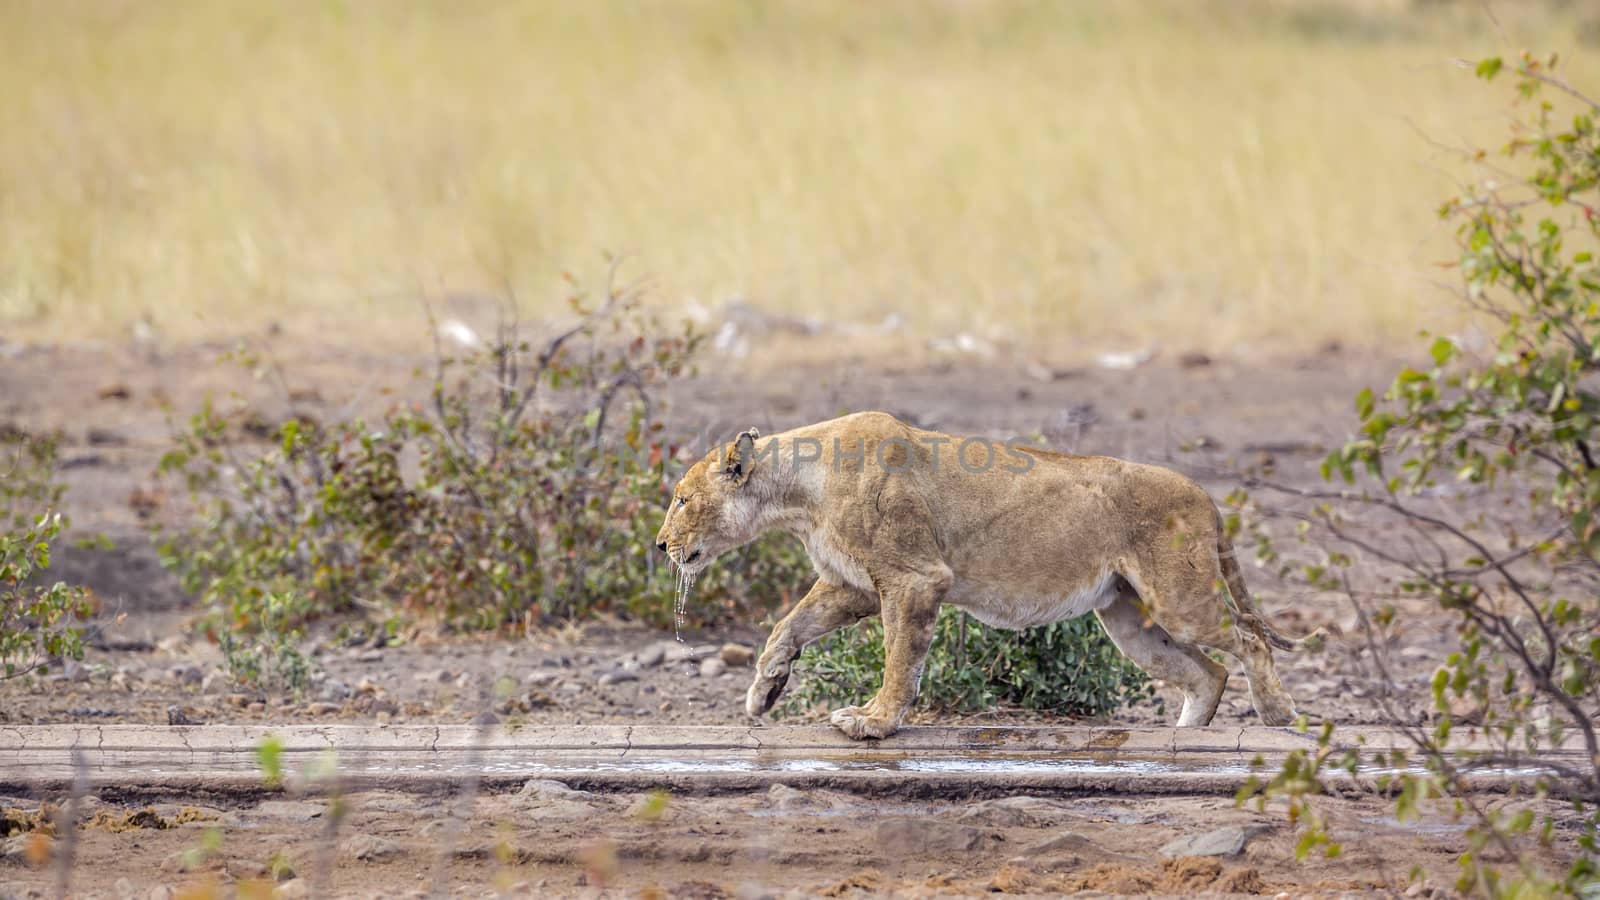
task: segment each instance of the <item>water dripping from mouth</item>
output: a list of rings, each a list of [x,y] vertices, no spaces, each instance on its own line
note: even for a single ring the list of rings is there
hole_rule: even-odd
[[[677,586],[674,611],[675,635],[678,642],[683,643],[682,626],[686,616],[687,604],[687,599],[694,585],[697,574],[680,565],[677,569]]]

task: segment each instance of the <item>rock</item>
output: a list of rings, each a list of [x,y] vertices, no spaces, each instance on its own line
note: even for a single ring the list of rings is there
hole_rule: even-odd
[[[147,900],[172,900],[176,895],[172,887],[165,885],[158,885],[151,888],[145,896]]]
[[[1051,825],[1070,815],[1069,810],[1059,803],[1043,798],[1025,795],[994,799],[973,804],[959,817],[962,822],[986,824],[1001,827],[1038,827]]]
[[[310,889],[306,881],[300,878],[295,878],[278,885],[273,896],[278,900],[304,900],[310,896]]]
[[[116,896],[122,900],[132,900],[136,894],[136,889],[133,883],[128,879],[124,877],[117,879],[113,886],[113,890]]]
[[[1107,856],[1106,852],[1091,840],[1080,834],[1073,832],[1064,832],[1028,848],[1026,854],[1031,857],[1039,857],[1063,853],[1079,853],[1095,858]]]
[[[255,701],[248,704],[245,708],[248,712],[260,713],[265,712],[266,704],[261,701]]]
[[[186,665],[180,665],[170,668],[168,674],[170,679],[183,686],[194,685],[200,685],[203,681],[203,674],[198,667]]]
[[[485,710],[472,718],[472,724],[481,727],[494,725],[499,723],[499,719],[493,712]]]
[[[330,702],[316,702],[307,705],[305,709],[308,714],[315,716],[333,715],[339,712],[341,708],[339,704]]]
[[[894,818],[882,822],[876,829],[876,841],[882,852],[891,857],[913,857],[924,858],[943,854],[964,853],[986,848],[996,842],[996,835],[982,829],[930,819]]]
[[[254,811],[257,815],[303,822],[321,817],[325,811],[325,804],[311,801],[289,800],[267,800],[258,804]]]
[[[383,660],[383,652],[379,649],[367,649],[353,656],[355,661],[363,663],[375,663]]]
[[[358,695],[372,695],[377,693],[378,687],[376,683],[369,677],[363,677],[357,684],[354,692]]]
[[[454,679],[454,674],[446,669],[440,669],[420,672],[414,675],[414,680],[426,683],[448,683]]]
[[[326,701],[342,701],[352,696],[354,692],[349,685],[344,682],[336,680],[329,680],[323,683],[320,692],[321,698]]]
[[[542,779],[532,779],[525,783],[523,787],[518,791],[517,797],[542,800],[574,800],[593,797],[590,792],[573,789],[561,781]]]
[[[199,724],[188,713],[184,708],[176,705],[169,705],[166,710],[167,721],[169,726],[186,726]]]
[[[1213,361],[1211,357],[1204,352],[1196,351],[1189,351],[1182,354],[1179,358],[1178,363],[1183,368],[1197,368],[1211,365]]]
[[[124,692],[131,692],[134,687],[131,677],[127,672],[119,671],[112,675],[109,681],[109,685],[112,689]]]
[[[791,810],[816,805],[816,801],[804,792],[780,783],[771,785],[766,795],[766,804],[772,808],[780,810]]]
[[[627,682],[637,681],[639,677],[637,673],[619,668],[608,672],[600,676],[598,680],[598,684],[603,685],[612,685]]]
[[[365,833],[356,833],[346,840],[342,849],[343,854],[356,860],[372,862],[381,861],[400,855],[404,852],[402,847],[392,840]]]
[[[727,664],[719,657],[711,657],[701,661],[699,671],[701,676],[707,678],[714,678],[719,676],[727,671]]]
[[[215,693],[228,685],[230,681],[229,675],[220,670],[214,670],[207,673],[202,680],[200,687],[202,693]]]
[[[1258,825],[1227,826],[1200,834],[1182,836],[1161,847],[1159,853],[1166,858],[1193,857],[1230,857],[1239,855],[1254,836],[1268,830],[1268,826]]]
[[[730,642],[723,645],[719,653],[721,661],[729,667],[744,667],[753,663],[755,656],[755,652],[752,648],[739,644]]]
[[[637,662],[643,668],[652,668],[661,664],[665,658],[667,649],[666,645],[660,642],[656,642],[647,646],[636,655]]]
[[[556,671],[545,669],[531,671],[524,679],[524,683],[529,686],[538,687],[548,685],[560,679],[560,674]]]
[[[14,835],[0,843],[0,862],[15,865],[24,865],[29,857],[28,850],[28,845],[32,835],[28,833]]]
[[[240,693],[233,693],[226,696],[226,700],[227,704],[236,708],[244,708],[249,705],[250,701],[247,695]]]

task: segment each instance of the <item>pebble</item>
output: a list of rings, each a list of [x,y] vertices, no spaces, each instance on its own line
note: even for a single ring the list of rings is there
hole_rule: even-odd
[[[493,712],[485,711],[472,718],[472,724],[479,726],[488,726],[498,724],[499,719]]]
[[[330,680],[323,683],[320,693],[321,698],[328,701],[344,700],[352,696],[353,692],[349,685],[341,681],[335,680]]]
[[[752,648],[739,644],[730,642],[723,645],[720,651],[720,660],[729,667],[741,667],[750,665],[754,660],[755,652]]]
[[[231,693],[226,698],[227,704],[236,708],[245,708],[251,703],[247,695],[240,693]]]
[[[341,708],[339,704],[330,702],[314,702],[306,706],[306,712],[311,715],[316,716],[329,715],[338,713]]]
[[[377,693],[378,687],[376,683],[369,677],[363,677],[357,684],[355,688],[355,693],[359,695],[369,695]]]
[[[637,681],[639,678],[638,673],[619,668],[608,672],[600,676],[597,682],[601,685],[610,685],[628,682]]]
[[[711,657],[703,660],[700,664],[699,673],[702,677],[709,678],[714,678],[719,676],[727,671],[727,664],[719,657]]]
[[[524,679],[525,684],[536,687],[550,684],[556,681],[562,676],[557,672],[545,669],[535,670],[527,674]]]
[[[638,653],[636,659],[640,666],[644,668],[652,668],[661,664],[665,658],[667,647],[662,642],[657,642],[648,646]]]

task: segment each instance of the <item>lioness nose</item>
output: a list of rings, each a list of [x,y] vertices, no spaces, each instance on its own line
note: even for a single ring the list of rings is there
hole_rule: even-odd
[[[667,545],[665,541],[661,541],[656,544],[657,549],[663,552],[667,551]]]

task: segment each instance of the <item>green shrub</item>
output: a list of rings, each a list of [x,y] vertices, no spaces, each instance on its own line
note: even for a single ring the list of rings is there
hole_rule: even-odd
[[[481,351],[455,359],[439,351],[426,402],[397,406],[374,425],[359,421],[323,425],[298,416],[278,427],[274,446],[254,452],[211,408],[202,409],[179,434],[161,469],[184,477],[199,513],[193,525],[161,536],[162,559],[209,610],[200,627],[220,642],[243,646],[251,633],[293,642],[311,620],[359,611],[398,622],[431,621],[455,628],[494,629],[618,612],[662,625],[671,619],[672,575],[653,558],[653,537],[683,450],[664,438],[657,390],[685,373],[700,340],[692,331],[666,332],[642,313],[634,294],[609,290],[593,309],[576,297],[577,324],[541,343],[530,343],[509,324]],[[799,544],[775,537],[736,553],[703,579],[693,612],[701,622],[754,612],[806,588],[810,567]],[[245,659],[235,672],[249,678],[254,664]]]
[[[1600,105],[1557,77],[1551,61],[1525,56],[1511,65],[1490,58],[1476,68],[1484,79],[1512,71],[1525,114],[1516,119],[1503,159],[1485,163],[1484,178],[1444,205],[1440,215],[1456,224],[1460,297],[1495,329],[1489,347],[1477,349],[1445,336],[1432,339],[1429,364],[1402,370],[1382,397],[1367,389],[1356,398],[1359,433],[1325,462],[1324,475],[1355,489],[1312,492],[1268,486],[1315,502],[1299,514],[1313,561],[1292,567],[1265,541],[1259,554],[1315,589],[1343,593],[1361,614],[1379,703],[1403,729],[1410,745],[1392,753],[1331,752],[1337,729],[1324,726],[1321,753],[1295,753],[1269,781],[1252,783],[1242,796],[1284,797],[1303,828],[1299,852],[1338,852],[1315,803],[1331,770],[1367,775],[1395,797],[1397,817],[1412,819],[1433,800],[1470,822],[1458,890],[1490,896],[1594,893],[1600,872],[1600,659],[1600,381]],[[1440,656],[1428,691],[1413,697],[1389,671],[1388,648],[1398,645],[1396,602],[1419,599],[1454,623],[1451,649]],[[1548,752],[1567,741],[1582,752],[1490,804],[1469,783],[1479,764],[1538,770],[1555,762]],[[1559,841],[1571,850],[1569,866],[1550,871],[1538,851]],[[1459,750],[1463,734],[1476,735],[1487,747],[1469,752]],[[1571,815],[1559,824],[1544,800],[1557,800]],[[1428,724],[1417,726],[1416,705],[1432,706]],[[1392,578],[1374,594],[1368,585],[1375,574]]]
[[[1151,696],[1147,676],[1117,651],[1094,618],[1087,616],[1017,632],[985,627],[952,606],[942,607],[921,684],[918,702],[936,711],[979,711],[1004,703],[1065,716],[1099,716]],[[881,685],[884,657],[881,621],[873,618],[823,638],[803,651],[783,711],[792,714],[819,706],[864,703]]]
[[[39,577],[50,567],[52,544],[58,540],[65,525],[59,513],[54,512],[64,487],[54,480],[55,440],[9,431],[0,434],[0,668],[6,678],[44,669],[53,658],[83,658],[82,628],[74,623],[88,618],[93,608],[88,590],[62,583],[42,584]]]

